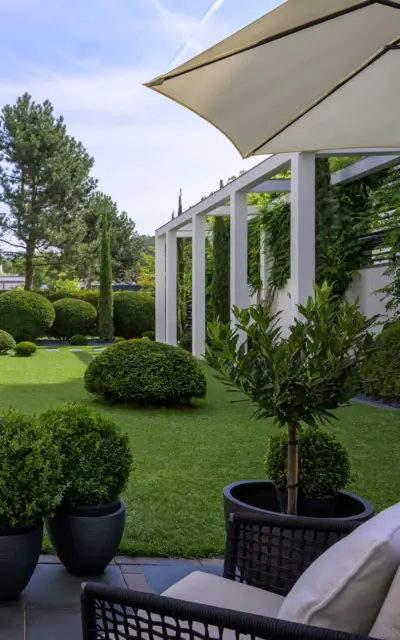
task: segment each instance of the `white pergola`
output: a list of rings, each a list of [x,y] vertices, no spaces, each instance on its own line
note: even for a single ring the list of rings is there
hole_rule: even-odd
[[[315,157],[364,156],[359,160],[332,175],[332,184],[344,184],[355,181],[392,165],[400,165],[400,149],[348,149],[328,152],[281,154],[271,156],[219,190],[156,230],[156,340],[173,345],[177,345],[177,237],[192,237],[192,340],[193,354],[200,358],[204,352],[205,338],[205,243],[207,235],[206,216],[230,215],[230,305],[245,309],[249,304],[249,295],[247,265],[248,255],[248,217],[258,214],[258,207],[247,207],[247,193],[270,193],[285,192],[290,194],[291,214],[290,290],[293,312],[297,313],[297,304],[304,304],[311,293],[315,275]],[[291,169],[291,180],[282,180],[273,177],[287,169]],[[262,281],[266,284],[265,265],[262,265]]]

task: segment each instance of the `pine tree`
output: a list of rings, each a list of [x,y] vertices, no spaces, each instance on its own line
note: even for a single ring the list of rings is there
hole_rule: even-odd
[[[214,320],[218,319],[225,324],[230,321],[230,223],[229,219],[218,215],[214,220],[212,239],[213,271],[211,285],[211,304]],[[220,182],[220,189],[224,186],[222,180]]]
[[[112,340],[113,336],[113,303],[112,280],[112,267],[110,241],[109,216],[109,198],[100,195],[103,199],[102,216],[101,237],[100,274],[100,288],[98,312],[99,316],[99,336],[101,341],[108,342]]]

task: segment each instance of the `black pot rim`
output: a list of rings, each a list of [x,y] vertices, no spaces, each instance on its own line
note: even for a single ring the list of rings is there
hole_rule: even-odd
[[[0,537],[3,537],[27,534],[31,532],[39,529],[43,529],[43,522],[41,519],[34,523],[26,524],[21,523],[16,525],[12,527],[0,527]]]
[[[267,479],[263,480],[243,480],[232,483],[224,487],[223,492],[224,497],[234,503],[242,507],[249,507],[256,512],[261,513],[271,513],[271,511],[257,507],[244,502],[235,497],[232,493],[236,487],[246,485],[260,486],[270,485],[275,491],[275,487],[273,482]],[[345,516],[342,518],[333,518],[333,520],[359,521],[361,517],[365,519],[374,516],[374,509],[371,503],[363,498],[354,494],[344,491],[338,491],[336,495],[343,495],[357,502],[362,505],[363,511],[353,516]],[[286,514],[278,514],[284,517],[294,517]]]
[[[83,511],[92,509],[89,507],[73,507],[69,506],[68,508],[60,507],[56,510],[56,515],[58,514],[66,517],[77,518],[81,518],[87,520],[92,519],[97,521],[100,519],[112,518],[126,510],[126,506],[123,500],[122,499],[115,501],[116,505],[118,504],[119,506],[111,512],[99,515],[92,513],[88,514]],[[100,507],[104,507],[107,505],[97,505]],[[96,507],[93,508],[95,511]]]

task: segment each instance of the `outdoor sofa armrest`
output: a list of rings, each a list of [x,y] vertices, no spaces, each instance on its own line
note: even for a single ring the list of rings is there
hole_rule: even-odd
[[[264,514],[236,513],[231,515],[228,524],[223,577],[286,596],[298,579],[314,560],[335,543],[353,531],[360,523],[324,518],[310,518],[277,514]]]
[[[135,638],[142,640],[208,640],[212,639],[219,640],[252,640],[258,638],[268,640],[368,640],[362,636],[318,628],[230,610],[193,603],[157,595],[106,586],[101,584],[88,583],[83,585],[81,600],[82,612],[83,640],[131,640]]]

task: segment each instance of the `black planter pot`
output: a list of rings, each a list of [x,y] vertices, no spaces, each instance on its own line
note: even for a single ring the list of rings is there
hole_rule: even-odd
[[[276,539],[280,544],[272,547],[272,554],[276,556],[276,561],[272,561],[267,574],[260,576],[260,584],[249,571],[246,562],[239,559],[237,567],[243,579],[263,588],[265,578],[273,581],[276,576],[277,572],[285,572],[290,575],[292,559],[301,560],[307,565],[337,541],[338,537],[334,534],[326,534],[322,531],[317,533],[310,531],[304,531],[300,530],[293,533],[294,537],[299,537],[299,551],[293,550],[293,537],[290,531],[282,533],[280,529],[276,529]],[[237,512],[243,513],[276,514],[282,515],[276,490],[272,482],[266,480],[262,481],[247,481],[237,482],[229,485],[223,489],[225,519],[227,523],[231,514]],[[333,525],[330,530],[335,530],[335,521],[350,521],[362,523],[374,515],[373,507],[369,502],[359,497],[340,490],[336,496],[334,504],[334,516],[327,518]],[[253,542],[253,552],[256,561],[259,557],[271,555],[270,543],[265,544],[257,532]],[[325,517],[319,513],[318,518]],[[274,526],[271,533],[274,534]],[[299,515],[299,519],[304,517]]]
[[[297,515],[305,517],[328,518],[334,518],[335,516],[336,502],[337,496],[336,494],[332,496],[324,498],[316,498],[299,496],[297,503]],[[287,514],[287,509],[288,495],[287,491],[281,491],[276,488],[277,497],[281,514]]]
[[[58,557],[71,574],[83,576],[92,576],[101,574],[113,558],[121,541],[124,529],[126,508],[124,502],[120,500],[106,505],[100,505],[96,507],[80,507],[64,506],[58,509],[54,517],[45,519],[46,529],[53,547]]]
[[[233,483],[223,489],[225,518],[227,522],[230,514],[235,512],[256,513],[281,513],[277,492],[272,482],[265,480],[260,480],[256,481],[244,481]],[[360,497],[344,491],[338,491],[334,503],[334,509],[333,516],[329,516],[330,518],[343,520],[343,519],[361,523],[371,518],[374,514],[374,510],[372,504]],[[317,517],[316,516],[309,513],[298,513],[303,516]],[[320,513],[318,517],[327,517]],[[303,507],[308,506],[307,503],[303,503]]]
[[[38,561],[42,545],[43,535],[43,524],[41,520],[36,525],[24,526],[18,526],[4,529],[0,529],[0,602],[15,600],[25,588],[29,582],[33,574]]]

